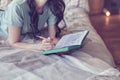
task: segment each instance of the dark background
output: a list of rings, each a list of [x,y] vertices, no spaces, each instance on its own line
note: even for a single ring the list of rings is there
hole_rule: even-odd
[[[112,14],[118,14],[120,9],[120,0],[103,0],[105,1],[104,4],[104,8],[107,8],[111,13]]]

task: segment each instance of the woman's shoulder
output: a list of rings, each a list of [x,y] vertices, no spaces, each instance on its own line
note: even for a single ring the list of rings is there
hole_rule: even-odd
[[[20,7],[27,4],[26,3],[27,0],[14,0],[8,5],[8,9],[10,7]]]
[[[15,11],[24,12],[29,11],[29,6],[28,8],[27,0],[14,0],[7,6],[6,11],[14,10]]]

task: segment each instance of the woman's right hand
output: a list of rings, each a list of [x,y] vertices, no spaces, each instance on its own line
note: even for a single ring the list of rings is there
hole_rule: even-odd
[[[48,39],[43,39],[41,43],[37,44],[36,43],[37,46],[35,47],[39,50],[49,50],[53,48],[53,46],[50,41],[50,38],[46,38]]]
[[[42,42],[40,48],[43,50],[48,50],[52,49],[53,46],[52,45],[50,42],[51,41],[42,40]]]

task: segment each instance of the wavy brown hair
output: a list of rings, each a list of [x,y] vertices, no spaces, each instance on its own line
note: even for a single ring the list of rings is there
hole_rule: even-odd
[[[58,37],[61,32],[61,30],[58,25],[61,20],[62,20],[64,16],[65,4],[63,0],[48,0],[47,3],[46,3],[52,12],[57,18],[57,21],[55,25],[56,27],[56,37]],[[37,33],[40,32],[38,28],[39,14],[38,15],[35,5],[36,7],[35,0],[27,0],[28,6],[29,4],[30,12],[29,11],[30,18],[31,24],[30,24],[32,31],[33,37],[35,38]]]

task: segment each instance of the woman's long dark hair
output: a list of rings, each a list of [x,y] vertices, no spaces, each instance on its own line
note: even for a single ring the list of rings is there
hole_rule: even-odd
[[[61,30],[58,26],[59,22],[63,19],[64,16],[65,4],[63,0],[48,0],[47,3],[46,3],[51,10],[53,14],[57,17],[57,21],[55,25],[56,27],[56,37],[58,37],[61,32]],[[29,6],[30,10],[29,14],[31,18],[30,17],[31,24],[30,25],[32,29],[32,33],[34,38],[36,37],[36,35],[39,31],[38,27],[39,15],[37,11],[35,6],[36,6],[35,0],[27,0],[27,2]]]

